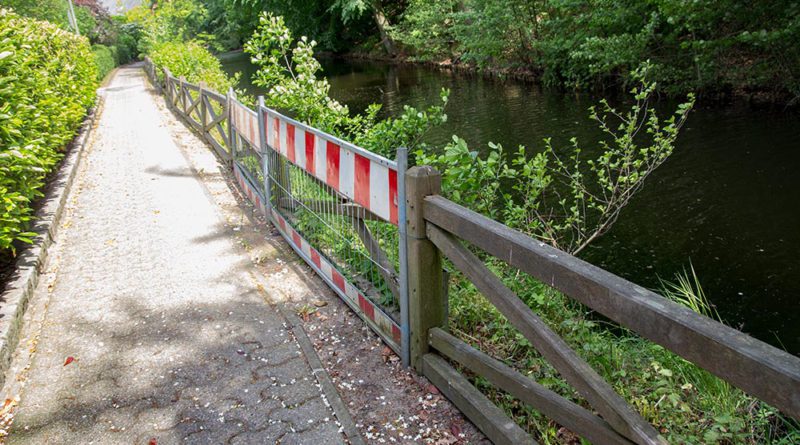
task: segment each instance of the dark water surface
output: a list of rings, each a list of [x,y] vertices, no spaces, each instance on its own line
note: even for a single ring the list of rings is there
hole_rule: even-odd
[[[720,107],[697,106],[679,138],[676,152],[652,177],[621,215],[614,228],[583,255],[589,261],[646,287],[658,288],[658,277],[670,279],[692,263],[708,296],[727,323],[796,354],[800,353],[800,178],[800,117],[797,113],[757,110],[744,105]],[[332,86],[332,96],[358,111],[375,101],[382,104],[387,115],[397,115],[406,104],[421,107],[437,102],[442,86],[451,89],[447,123],[427,137],[429,143],[444,145],[454,133],[464,138],[473,149],[484,149],[490,140],[511,149],[523,143],[532,151],[541,150],[543,137],[552,137],[556,143],[564,143],[575,135],[588,149],[599,134],[588,116],[587,108],[597,102],[596,97],[549,92],[527,83],[493,81],[474,76],[464,76],[421,67],[331,59],[321,61]],[[231,72],[240,72],[248,80],[254,69],[242,54],[224,58],[224,67]],[[659,104],[667,112],[674,109],[674,104]],[[244,82],[253,94],[264,93]]]

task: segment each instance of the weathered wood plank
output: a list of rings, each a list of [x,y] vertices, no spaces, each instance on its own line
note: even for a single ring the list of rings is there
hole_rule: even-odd
[[[694,312],[646,289],[467,209],[439,196],[426,198],[424,207],[426,219],[511,265],[527,273],[604,315],[616,322],[661,345],[777,408],[796,419],[800,419],[800,359],[736,330]]]
[[[422,367],[424,375],[488,437],[495,445],[513,445],[536,444],[534,440],[514,422],[506,416],[504,412],[490,401],[473,386],[460,374],[442,358],[434,354],[427,354],[422,357]]]
[[[354,229],[358,235],[369,254],[371,259],[379,266],[378,271],[386,283],[397,302],[400,298],[398,277],[396,272],[392,263],[372,235],[364,220],[360,218],[354,218],[353,223]]]
[[[407,277],[409,302],[410,356],[410,363],[415,370],[421,372],[422,358],[428,351],[427,333],[430,328],[446,326],[447,319],[445,295],[442,284],[442,263],[440,251],[427,238],[423,213],[422,214],[424,197],[440,193],[441,178],[438,172],[429,167],[415,167],[407,171],[405,177],[407,221],[400,221],[399,224],[406,224],[407,257],[408,269]]]
[[[198,94],[197,98],[195,98],[188,92],[186,92],[189,103],[187,107],[186,114],[188,115],[192,113],[200,104],[202,100],[202,96]]]
[[[206,139],[212,146],[221,158],[226,161],[230,161],[231,157],[230,153],[217,141],[209,135],[207,133]]]
[[[185,79],[184,78],[183,85],[184,89],[194,91],[199,91],[199,85],[196,85],[185,81]]]
[[[521,300],[509,289],[485,266],[483,262],[462,245],[450,234],[429,223],[427,229],[428,237],[444,254],[476,287],[532,344],[559,372],[603,417],[619,433],[639,444],[667,444],[654,427],[648,423],[621,397],[611,387],[605,380],[570,348],[563,339],[554,332]]]
[[[220,124],[227,118],[226,114],[217,115],[207,98],[203,98],[206,102],[206,111],[211,118],[204,128],[204,131],[208,131],[212,129],[216,125]]]
[[[203,91],[203,95],[208,98],[213,100],[224,106],[226,101],[226,97],[214,91],[204,89]]]
[[[496,386],[523,401],[566,428],[593,443],[604,444],[632,444],[629,440],[618,434],[607,422],[580,406],[564,398],[511,368],[467,344],[439,328],[434,328],[429,331],[430,344],[441,354],[461,364],[471,371],[484,377]]]

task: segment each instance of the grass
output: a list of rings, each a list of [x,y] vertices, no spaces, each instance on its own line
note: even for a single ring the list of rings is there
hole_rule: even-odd
[[[800,443],[800,425],[774,409],[662,347],[625,330],[601,320],[585,307],[552,289],[489,258],[490,268],[560,335],[648,421],[657,427],[670,443],[701,444],[783,444]],[[512,366],[555,392],[586,407],[591,408],[559,375],[518,332],[463,276],[453,273],[450,284],[450,325],[452,332],[471,344]],[[502,408],[519,424],[531,432],[540,443],[579,443],[577,438],[541,414],[483,380],[472,376],[473,383]],[[690,268],[672,281],[662,281],[664,296],[695,311],[718,319],[718,315],[704,293],[694,270]]]

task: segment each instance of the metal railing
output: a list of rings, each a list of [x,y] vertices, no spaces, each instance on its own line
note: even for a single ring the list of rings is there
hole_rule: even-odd
[[[265,106],[261,97],[255,110],[238,100],[232,90],[224,96],[174,76],[165,68],[161,80],[151,60],[145,59],[145,70],[151,81],[162,89],[168,103],[189,125],[199,131],[225,161],[229,161],[237,183],[245,195],[274,225],[291,246],[368,325],[408,364],[409,342],[406,269],[403,221],[405,217],[404,180],[407,152],[403,149],[398,150],[398,159],[390,160],[287,117]]]

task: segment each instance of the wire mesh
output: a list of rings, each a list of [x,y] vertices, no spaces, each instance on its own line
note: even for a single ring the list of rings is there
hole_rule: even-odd
[[[343,196],[335,189],[289,161],[273,149],[267,148],[266,153],[268,164],[271,205],[312,245],[334,263],[347,280],[358,288],[365,296],[378,305],[397,323],[399,319],[398,272],[399,268],[398,233],[397,227],[378,218],[362,207]]]
[[[262,190],[264,182],[264,172],[262,166],[263,160],[261,151],[252,145],[243,137],[238,132],[234,132],[233,136],[235,140],[234,143],[235,149],[233,152],[235,161],[253,185],[257,186],[257,190]]]

